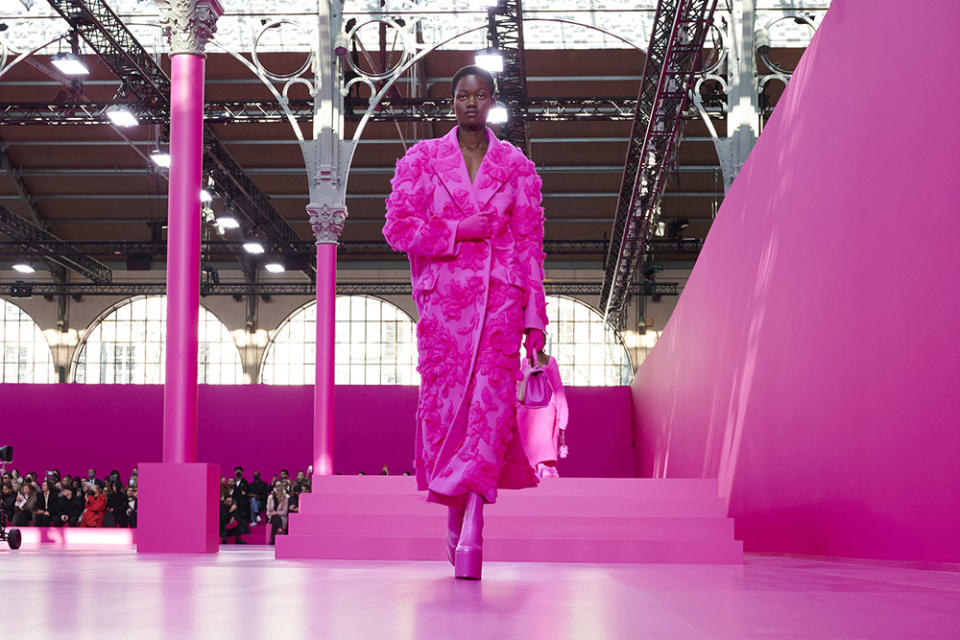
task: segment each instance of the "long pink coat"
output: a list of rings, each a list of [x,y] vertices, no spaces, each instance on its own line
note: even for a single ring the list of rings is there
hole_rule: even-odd
[[[497,489],[536,486],[537,479],[522,450],[516,426],[516,383],[520,376],[520,342],[525,328],[544,329],[547,323],[543,286],[543,216],[540,181],[533,164],[519,150],[487,130],[488,149],[472,184],[453,128],[447,136],[415,144],[397,164],[387,205],[384,235],[393,249],[409,254],[413,293],[420,317],[417,328],[421,384],[417,415],[416,468],[419,489],[429,491],[427,500],[459,506],[470,491],[481,494],[488,502],[496,501]],[[459,221],[482,210],[494,213],[494,235],[490,240],[458,242],[454,239]]]

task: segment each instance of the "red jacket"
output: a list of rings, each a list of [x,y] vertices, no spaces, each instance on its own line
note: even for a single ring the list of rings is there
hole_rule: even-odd
[[[81,517],[81,526],[86,527],[102,527],[104,516],[106,509],[106,496],[102,493],[95,496],[87,496],[85,503],[86,508]]]

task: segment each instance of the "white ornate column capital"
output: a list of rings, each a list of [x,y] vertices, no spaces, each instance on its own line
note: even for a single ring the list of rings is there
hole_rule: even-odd
[[[309,215],[309,221],[315,237],[317,245],[326,244],[336,244],[343,230],[347,216],[346,207],[326,202],[321,203],[309,203],[306,208]]]
[[[216,22],[224,12],[219,0],[156,0],[159,10],[159,18],[164,35],[168,38],[170,46],[170,55],[182,54],[205,55],[205,47],[216,32]]]

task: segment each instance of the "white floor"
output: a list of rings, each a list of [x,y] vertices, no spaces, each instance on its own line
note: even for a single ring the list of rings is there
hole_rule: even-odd
[[[418,640],[480,638],[498,640],[584,640],[662,638],[960,638],[960,573],[750,555],[744,565],[619,565],[488,563],[482,582],[454,581],[449,564],[440,562],[276,561],[268,547],[225,548],[216,556],[139,556],[133,551],[62,551],[42,549],[0,550],[0,638],[34,639],[177,638],[277,638]]]

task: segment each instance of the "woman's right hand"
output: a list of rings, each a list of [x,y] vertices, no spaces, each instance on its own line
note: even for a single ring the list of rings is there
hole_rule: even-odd
[[[470,216],[462,220],[458,224],[456,234],[456,240],[461,241],[484,240],[492,237],[493,229],[493,217],[491,213],[487,212],[481,212]]]

